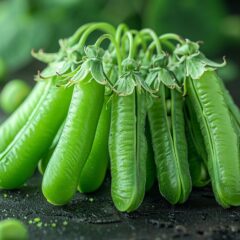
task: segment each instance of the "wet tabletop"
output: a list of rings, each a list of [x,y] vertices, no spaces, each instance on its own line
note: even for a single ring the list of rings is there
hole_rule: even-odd
[[[194,189],[188,202],[182,205],[172,206],[165,201],[160,195],[156,186],[147,194],[141,207],[135,212],[130,214],[124,213],[119,213],[114,207],[110,195],[110,181],[108,177],[102,188],[97,192],[93,194],[85,195],[78,193],[69,205],[62,207],[55,207],[47,203],[41,192],[41,177],[38,173],[34,176],[25,187],[24,185],[20,190],[0,192],[0,218],[4,219],[8,217],[13,217],[18,218],[25,222],[30,231],[31,239],[39,240],[45,239],[52,240],[98,239],[204,239],[240,239],[240,208],[224,209],[218,206],[209,187],[202,189]]]

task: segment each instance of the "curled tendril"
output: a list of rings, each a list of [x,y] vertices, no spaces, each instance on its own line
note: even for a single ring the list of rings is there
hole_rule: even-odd
[[[80,44],[70,44],[70,39],[63,39],[59,41],[60,48],[57,53],[45,53],[42,49],[37,52],[32,51],[32,55],[39,60],[48,64],[44,70],[38,73],[34,80],[39,81],[51,78],[56,78],[56,85],[68,87],[86,79],[94,80],[100,84],[105,85],[109,92],[113,91],[119,95],[123,96],[132,94],[135,88],[139,91],[143,90],[149,93],[153,96],[157,96],[161,83],[167,87],[181,92],[185,91],[185,82],[187,78],[199,79],[204,72],[222,67],[226,64],[225,57],[222,63],[216,63],[206,58],[200,50],[200,42],[193,42],[188,39],[185,40],[174,34],[166,34],[159,37],[150,29],[145,29],[141,31],[132,30],[122,25],[117,32],[109,25],[101,23],[95,26],[92,23],[90,28],[86,27],[81,31],[82,37],[81,39],[77,33],[77,38],[80,38]],[[99,28],[109,33],[100,36],[95,45],[86,45],[86,41],[89,34]],[[176,40],[179,44],[169,46],[172,48],[169,55],[161,47],[161,41],[168,41],[168,39]],[[110,43],[107,49],[100,48],[100,44],[105,38],[109,39]],[[158,51],[152,51],[150,56],[147,51],[152,49],[151,46],[155,46]],[[152,37],[153,43],[149,42],[145,37]],[[126,42],[125,46],[120,49],[120,45]],[[125,41],[127,37],[129,41]]]

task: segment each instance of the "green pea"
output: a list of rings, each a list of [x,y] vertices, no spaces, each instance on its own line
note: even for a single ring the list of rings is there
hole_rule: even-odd
[[[126,96],[118,96],[114,94],[112,100],[112,108],[111,123],[109,143],[109,148],[111,167],[111,174],[112,178],[111,191],[112,198],[116,208],[120,211],[124,211],[131,212],[138,208],[143,200],[145,192],[146,174],[147,144],[145,134],[146,104],[146,97],[144,93],[139,93],[136,89],[133,94]]]
[[[68,203],[75,194],[81,173],[88,156],[91,150],[99,117],[101,112],[104,98],[104,87],[93,80],[90,81],[90,75],[87,78],[74,86],[74,90],[70,106],[62,134],[55,150],[48,164],[43,178],[42,187],[42,191],[47,200],[54,205],[62,205]]]
[[[191,191],[192,184],[189,169],[187,151],[187,145],[185,133],[185,127],[183,111],[183,99],[180,93],[175,90],[170,90],[171,104],[171,118],[169,119],[167,112],[165,90],[164,84],[160,86],[160,98],[154,98],[152,107],[148,110],[148,115],[150,126],[155,160],[160,193],[172,204],[181,203],[186,201]],[[169,120],[172,122],[170,127]]]
[[[223,81],[219,78],[218,78],[220,86],[222,90],[225,101],[228,107],[229,111],[239,126],[240,128],[240,112],[238,106],[235,104],[233,99],[229,92],[224,85]]]
[[[208,156],[208,171],[210,175],[213,189],[216,199],[223,207],[236,206],[240,206],[240,169],[239,154],[238,137],[235,131],[227,105],[225,101],[223,92],[218,79],[214,71],[207,71],[197,80],[188,79],[186,83],[188,93],[187,97],[196,112],[196,116],[200,125]]]
[[[0,101],[1,107],[3,110],[5,112],[9,114],[16,110],[19,106],[24,100],[27,97],[31,90],[29,86],[24,81],[16,79],[9,82],[5,85],[1,93],[0,97]]]
[[[44,153],[43,157],[41,159],[38,164],[38,168],[39,172],[43,175],[45,171],[49,161],[58,143],[62,133],[65,122],[64,122],[59,129],[50,147],[46,153]]]
[[[187,128],[186,128],[190,136],[190,138],[195,149],[196,149],[197,153],[207,167],[207,162],[208,158],[205,145],[204,140],[200,127],[195,110],[189,101],[186,98],[186,102],[185,113],[186,117],[185,117]]]
[[[34,110],[40,100],[45,97],[47,91],[49,91],[49,88],[51,84],[51,81],[44,81],[42,82],[38,82],[30,94],[16,111],[4,122],[2,124],[0,127],[0,152],[1,152],[7,147],[17,134],[20,130],[26,123],[29,117]]]
[[[191,124],[193,123],[189,117],[189,114],[187,114],[187,109],[185,112],[186,132],[187,141],[188,149],[188,158],[191,177],[192,181],[192,185],[195,187],[202,187],[207,185],[210,181],[210,180],[206,164],[207,164],[207,158],[205,159],[205,163],[204,161],[198,151],[200,146],[198,145],[199,143],[196,138],[201,137],[199,138],[203,139],[203,137],[199,135],[198,136],[194,136],[194,132],[193,127],[199,127],[199,125],[195,126],[197,125]],[[204,153],[206,158],[205,146],[203,145],[204,146],[200,148]],[[195,133],[197,132],[199,131],[195,131]]]
[[[72,93],[72,88],[65,89],[56,87],[55,79],[50,79],[50,84],[34,108],[31,114],[28,115],[27,121],[9,144],[0,154],[0,188],[11,189],[21,186],[33,174],[39,160],[43,154],[49,147],[55,136],[57,131],[61,125],[66,116]]]
[[[106,174],[107,169],[109,161],[108,144],[109,132],[110,128],[111,108],[111,104],[108,103],[109,99],[110,98],[106,97],[102,109],[100,117],[98,123],[91,151],[84,166],[80,175],[78,190],[83,193],[92,192],[96,190],[101,186]]]
[[[8,219],[0,222],[0,239],[3,240],[28,240],[29,238],[28,230],[24,224],[18,220],[14,219]]]
[[[149,123],[147,119],[146,124],[146,131],[145,129],[147,142],[148,147],[147,149],[146,174],[146,185],[145,187],[146,191],[150,191],[156,179],[156,168],[154,160],[154,155],[152,147],[151,137]]]
[[[169,98],[167,101],[166,99],[166,104],[167,114],[170,115],[171,115],[171,101]]]

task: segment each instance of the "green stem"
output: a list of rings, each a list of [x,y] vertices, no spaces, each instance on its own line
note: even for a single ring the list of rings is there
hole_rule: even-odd
[[[159,41],[164,44],[172,50],[176,49],[175,48],[175,46],[171,43],[169,39],[165,38],[162,38],[162,40],[159,36]],[[151,54],[153,50],[156,46],[153,41],[149,46],[147,52],[147,54],[148,56],[150,52]]]
[[[97,47],[101,47],[100,46],[104,40],[108,39],[114,46],[116,51],[117,60],[118,64],[119,73],[121,73],[122,69],[121,64],[122,60],[120,50],[120,48],[117,42],[114,37],[110,34],[104,34],[100,36],[97,40],[95,44]]]
[[[116,31],[114,27],[111,25],[107,23],[97,23],[91,26],[85,31],[80,40],[78,44],[78,48],[81,50],[82,50],[85,44],[87,39],[91,33],[97,30],[100,30],[109,34],[113,36],[114,36]]]
[[[121,40],[121,36],[123,32],[124,34],[127,30],[128,32],[128,26],[125,24],[121,24],[117,27],[116,34],[116,40],[119,45],[120,45]]]
[[[129,43],[129,51],[128,58],[133,59],[134,57],[135,50],[133,38],[132,34],[128,31],[127,30],[126,35],[127,36]]]
[[[182,44],[185,43],[185,40],[180,37],[179,35],[172,33],[168,33],[161,35],[159,38],[160,42],[162,40],[174,40]]]
[[[147,44],[146,41],[142,35],[138,33],[140,32],[136,30],[131,30],[130,32],[135,35],[136,35],[136,36],[134,40],[134,44],[136,47],[140,45],[140,43],[142,47],[145,52],[147,48]]]
[[[78,29],[68,40],[69,46],[71,46],[77,42],[84,31],[89,27],[95,23],[87,23],[89,24],[85,24],[78,28]]]
[[[146,29],[141,30],[140,33],[141,34],[145,35],[149,35],[153,40],[153,41],[156,46],[157,53],[160,54],[162,50],[161,43],[160,45],[159,39],[156,33],[151,29],[146,28]]]

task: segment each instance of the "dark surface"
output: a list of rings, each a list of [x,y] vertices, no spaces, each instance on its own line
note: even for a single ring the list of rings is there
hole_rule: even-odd
[[[0,218],[14,217],[20,219],[27,224],[32,239],[37,240],[44,239],[49,240],[56,239],[60,240],[91,239],[190,239],[240,239],[240,208],[224,209],[217,205],[209,187],[201,190],[194,189],[187,203],[177,206],[170,206],[159,194],[156,186],[147,195],[141,207],[135,212],[130,214],[120,213],[115,209],[111,201],[109,180],[106,180],[103,187],[95,194],[87,195],[77,194],[72,202],[68,205],[64,207],[55,207],[48,204],[42,195],[40,187],[41,177],[37,174],[29,183],[20,190],[12,191],[0,191]],[[40,218],[40,222],[33,219]]]

